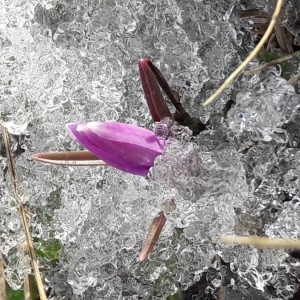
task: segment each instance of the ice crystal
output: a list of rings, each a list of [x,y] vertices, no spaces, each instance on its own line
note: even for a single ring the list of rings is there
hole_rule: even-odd
[[[220,245],[217,240],[221,234],[256,234],[274,237],[299,238],[299,117],[300,96],[272,69],[265,80],[264,76],[243,77],[213,105],[206,109],[201,108],[201,102],[222,82],[243,56],[238,49],[252,46],[252,39],[246,44],[247,36],[239,27],[234,15],[235,1],[179,1],[175,0],[123,1],[33,1],[5,1],[0,10],[1,77],[0,94],[0,116],[10,132],[21,192],[30,216],[33,237],[45,240],[56,239],[62,243],[63,251],[58,262],[53,263],[40,258],[46,284],[52,288],[52,300],[67,297],[71,299],[159,299],[201,284],[198,296],[216,295],[225,289],[230,299],[266,299],[270,298],[289,299],[298,290],[299,262],[284,251],[258,250],[246,247]],[[110,168],[62,167],[42,165],[32,161],[31,156],[37,152],[74,150],[79,146],[65,134],[65,124],[76,121],[120,121],[155,128],[151,121],[138,76],[138,59],[150,57],[170,83],[180,93],[182,104],[191,115],[209,123],[207,129],[194,138],[186,128],[175,125],[163,156],[157,158],[148,178],[137,178]],[[5,180],[0,183],[0,213],[1,251],[7,262],[6,279],[13,288],[20,287],[29,265],[21,246],[24,241],[6,166],[6,155],[1,146],[0,162]],[[160,210],[165,210],[168,220],[160,238],[146,262],[141,263],[137,261],[139,251],[151,221]],[[222,107],[235,95],[235,104],[226,115]],[[268,1],[247,1],[248,5],[259,6],[266,10]],[[161,123],[156,131],[165,137],[170,133]],[[166,209],[166,202],[175,200],[176,211]]]

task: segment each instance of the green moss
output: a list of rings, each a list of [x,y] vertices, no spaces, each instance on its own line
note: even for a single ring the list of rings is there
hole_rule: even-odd
[[[35,249],[37,256],[44,258],[50,261],[54,261],[58,259],[60,255],[62,250],[62,246],[59,240],[56,239],[44,240],[37,238],[33,238],[33,241]]]
[[[22,300],[26,299],[24,297],[24,291],[22,290],[14,290],[10,287],[8,283],[6,283],[6,294],[7,300]]]
[[[280,51],[281,50],[277,51],[269,51],[265,49],[263,49],[257,56],[260,63],[265,62],[269,62],[274,60],[284,55],[285,54]]]

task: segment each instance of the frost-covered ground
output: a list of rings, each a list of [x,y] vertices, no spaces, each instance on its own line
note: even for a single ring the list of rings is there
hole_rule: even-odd
[[[254,45],[251,36],[242,31],[234,13],[236,9],[243,8],[241,1],[188,0],[153,0],[149,1],[103,0],[30,1],[0,1],[0,41],[1,45],[0,68],[0,107],[1,117],[14,138],[17,171],[23,196],[31,216],[33,237],[41,241],[59,241],[63,250],[57,261],[40,260],[46,285],[51,287],[51,299],[161,299],[195,285],[194,294],[198,294],[198,299],[206,299],[203,293],[223,299],[291,299],[299,287],[300,262],[282,250],[259,250],[246,247],[218,244],[218,238],[223,234],[254,234],[286,238],[299,238],[300,226],[299,174],[300,142],[300,97],[280,76],[276,67],[260,75],[240,76],[231,88],[212,105],[204,109],[201,104],[240,62]],[[150,58],[180,95],[182,103],[190,114],[210,124],[209,129],[194,137],[184,128],[174,127],[175,137],[146,180],[110,168],[60,167],[38,164],[30,157],[37,152],[74,150],[79,148],[65,133],[65,123],[78,121],[113,120],[137,124],[154,129],[144,98],[138,74],[137,60],[146,57]],[[7,260],[6,277],[12,287],[19,288],[30,266],[20,246],[24,240],[18,214],[10,188],[9,176],[5,175],[7,180],[0,183],[0,217],[1,251]],[[166,200],[175,199],[177,209],[168,215],[167,226],[148,261],[141,263],[136,259],[149,225]],[[268,1],[245,1],[249,7],[268,8]],[[222,109],[229,100],[237,102],[225,116]],[[1,165],[5,167],[6,159],[1,151]]]

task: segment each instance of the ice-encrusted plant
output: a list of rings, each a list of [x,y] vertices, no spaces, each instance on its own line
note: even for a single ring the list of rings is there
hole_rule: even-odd
[[[76,293],[91,298],[139,295],[145,298],[157,295],[166,295],[178,289],[185,289],[194,282],[211,283],[207,288],[208,294],[224,289],[225,281],[220,283],[220,276],[236,280],[232,289],[242,289],[242,285],[262,288],[270,283],[262,274],[277,274],[278,278],[276,294],[283,298],[292,293],[291,288],[285,290],[284,272],[276,273],[281,264],[281,271],[288,264],[283,261],[284,252],[274,252],[273,256],[246,248],[229,248],[215,244],[219,233],[230,233],[234,225],[236,233],[262,232],[266,228],[269,235],[288,234],[295,234],[296,217],[283,226],[282,218],[274,219],[283,209],[292,214],[297,192],[297,169],[286,172],[286,167],[297,159],[297,149],[284,149],[285,136],[291,146],[297,144],[295,133],[297,115],[291,108],[297,104],[297,96],[270,72],[269,81],[258,81],[258,75],[249,79],[239,78],[239,90],[246,90],[237,94],[235,107],[228,112],[226,125],[218,126],[218,120],[226,118],[226,114],[213,114],[214,107],[222,106],[228,95],[204,112],[199,112],[199,100],[194,96],[202,89],[204,80],[211,79],[203,88],[203,94],[210,94],[212,87],[229,71],[224,67],[234,55],[234,49],[228,46],[232,37],[226,20],[211,24],[211,16],[214,6],[205,6],[199,2],[187,3],[174,1],[171,8],[165,10],[164,1],[157,5],[144,4],[147,13],[123,11],[123,3],[94,9],[92,3],[87,14],[81,14],[86,10],[79,7],[68,15],[64,13],[65,8],[60,5],[49,11],[41,9],[39,21],[55,30],[53,37],[57,47],[41,43],[33,54],[48,49],[47,53],[38,59],[28,51],[34,49],[28,44],[22,56],[21,73],[28,72],[23,97],[16,97],[16,89],[10,89],[17,104],[25,102],[24,110],[42,118],[30,128],[32,144],[38,146],[30,152],[78,150],[78,145],[66,139],[63,124],[80,120],[120,120],[127,123],[137,123],[143,127],[149,127],[147,111],[140,104],[138,93],[130,94],[124,86],[135,87],[136,82],[130,71],[136,60],[144,55],[139,47],[143,45],[176,86],[181,87],[186,106],[210,120],[210,127],[194,138],[178,125],[171,128],[174,137],[164,156],[157,156],[157,162],[149,175],[152,180],[137,178],[106,168],[50,168],[32,164],[26,152],[18,161],[23,180],[23,191],[30,191],[26,178],[34,178],[37,183],[29,197],[32,207],[43,205],[40,211],[45,212],[54,201],[63,205],[54,213],[55,235],[64,243],[65,251],[61,259],[63,272],[48,275],[54,290],[66,293],[66,277]],[[176,199],[177,210],[169,213],[165,230],[149,261],[143,264],[136,264],[136,253],[152,217],[151,209],[159,207],[169,197]],[[217,252],[225,261],[217,259],[209,270],[211,256]],[[13,42],[18,41],[18,49],[23,49],[25,40],[15,35]],[[41,62],[45,76],[34,76]],[[38,228],[33,226],[35,235],[47,236]],[[146,17],[147,26],[139,27],[140,18]],[[277,166],[282,178],[277,177],[272,166]],[[223,17],[221,2],[216,10]],[[61,60],[70,70],[60,68]],[[14,60],[8,61],[15,73]],[[97,18],[95,22],[86,22],[87,18]],[[294,200],[281,203],[279,198]],[[100,162],[90,155],[90,162]],[[159,131],[168,132],[163,124]],[[211,43],[216,46],[217,52],[210,48]],[[286,129],[279,127],[282,122],[286,124]],[[84,30],[78,32],[78,23]],[[44,83],[48,75],[50,84]],[[228,268],[227,261],[235,266]],[[166,22],[156,23],[157,18]],[[274,269],[267,269],[272,262]],[[219,36],[212,42],[211,36]],[[219,62],[218,70],[212,71]],[[55,83],[52,90],[50,80]],[[234,273],[223,273],[229,269]],[[107,20],[106,15],[115,17]],[[109,46],[105,45],[110,36]],[[3,93],[5,100],[9,94]],[[57,26],[50,25],[57,21]],[[52,194],[48,197],[50,187]]]

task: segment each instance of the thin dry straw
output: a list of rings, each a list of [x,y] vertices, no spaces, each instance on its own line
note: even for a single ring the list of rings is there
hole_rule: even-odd
[[[40,275],[37,259],[34,248],[31,236],[29,229],[26,213],[21,197],[18,192],[18,185],[16,172],[12,156],[10,145],[9,138],[6,128],[2,125],[0,125],[2,131],[5,148],[8,161],[8,165],[11,175],[12,182],[14,195],[19,207],[19,211],[26,239],[28,246],[31,259],[32,267],[34,272],[40,298],[40,300],[47,300],[47,296],[46,296],[42,281],[41,274]]]
[[[257,45],[244,61],[240,64],[238,68],[233,72],[229,76],[219,88],[204,102],[203,105],[205,107],[212,102],[218,97],[222,94],[223,91],[231,85],[233,80],[238,76],[258,53],[266,42],[270,36],[272,32],[277,20],[280,13],[283,2],[283,0],[277,0],[276,6],[272,16],[272,18],[267,29],[265,33],[258,44]]]
[[[1,300],[5,300],[7,299],[6,294],[6,284],[4,276],[4,271],[5,267],[4,266],[4,261],[1,252],[0,253],[0,298]]]
[[[252,246],[259,248],[272,248],[293,249],[300,249],[300,240],[294,239],[275,239],[266,237],[252,236],[223,236],[219,239],[221,243],[234,244],[238,244]]]

